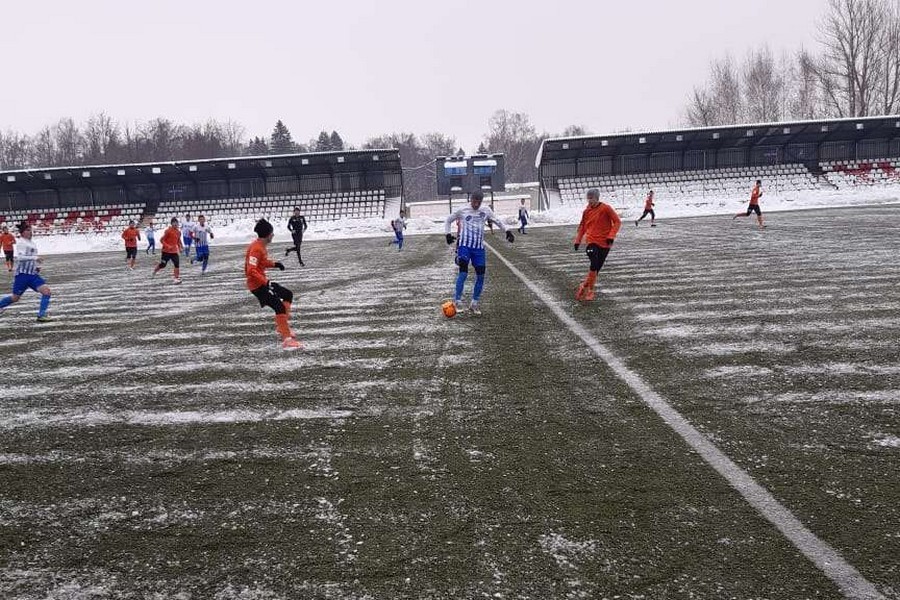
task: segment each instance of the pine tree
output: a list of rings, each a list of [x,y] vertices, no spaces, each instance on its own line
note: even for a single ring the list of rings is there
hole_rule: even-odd
[[[269,153],[274,154],[287,154],[295,152],[295,146],[290,131],[279,118],[276,123],[270,139],[269,149]]]
[[[257,136],[249,142],[247,149],[247,155],[252,156],[259,156],[269,154],[269,146],[265,139]]]
[[[317,139],[315,147],[315,151],[320,152],[331,151],[331,139],[328,133],[324,130],[320,132],[320,133]]]
[[[345,148],[344,143],[341,137],[334,129],[331,133],[329,140],[330,146],[330,150],[337,151],[343,151]]]
[[[478,147],[477,152],[479,154],[486,154],[489,152],[488,151],[484,143],[485,142],[481,142]]]
[[[465,156],[465,154],[464,150],[460,147],[461,148],[458,148],[456,152],[456,156]]]

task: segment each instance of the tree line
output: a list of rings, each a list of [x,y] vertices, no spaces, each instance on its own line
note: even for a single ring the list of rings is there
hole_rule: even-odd
[[[686,119],[691,126],[713,126],[749,122],[756,123],[793,120],[871,116],[900,113],[900,0],[830,0],[817,28],[817,47],[813,50],[802,49],[792,55],[782,54],[776,57],[768,46],[749,51],[741,62],[728,55],[712,62],[706,83],[694,88],[686,107]]]
[[[204,123],[189,125],[163,118],[132,124],[120,124],[104,113],[98,113],[80,124],[67,117],[30,135],[10,130],[0,133],[0,170],[49,167],[170,161],[239,156],[254,156],[358,149],[346,143],[337,130],[323,131],[305,143],[295,141],[288,126],[279,118],[268,136],[247,136],[245,128],[238,122],[210,120]],[[435,198],[434,157],[466,154],[453,136],[435,132],[419,135],[408,132],[394,132],[370,138],[360,145],[361,149],[398,148],[404,168],[405,195],[411,201]],[[537,176],[534,161],[540,142],[551,134],[538,133],[527,114],[498,109],[489,119],[487,131],[477,149],[470,149],[471,153],[504,153],[506,158],[506,179],[511,182],[535,181]],[[572,126],[566,129],[563,135],[579,135],[587,133],[583,127]]]

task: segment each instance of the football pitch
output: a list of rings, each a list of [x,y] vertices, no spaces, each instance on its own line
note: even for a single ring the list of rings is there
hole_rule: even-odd
[[[402,253],[385,238],[304,243],[305,269],[282,257],[286,236],[271,251],[289,270],[269,274],[297,294],[292,324],[306,349],[282,353],[271,317],[243,287],[243,247],[212,247],[211,273],[183,265],[183,285],[171,284],[171,268],[151,279],[152,259],[140,253],[138,271],[126,271],[123,253],[47,257],[43,270],[54,293],[51,324],[34,323],[38,297],[31,292],[0,319],[0,599],[124,598],[242,600],[444,598],[795,599],[900,596],[900,240],[894,207],[770,214],[765,232],[749,220],[718,216],[661,221],[656,229],[626,221],[599,278],[597,302],[579,305],[572,295],[589,262],[572,248],[573,226],[534,229],[511,245],[491,234],[482,317],[443,318],[438,306],[450,296],[456,272],[450,249],[440,236],[409,237]],[[768,517],[748,500],[747,487],[727,477],[650,406],[656,396],[772,499],[774,514],[796,518],[808,530],[799,545],[784,520]],[[835,551],[855,574],[851,582],[830,557],[814,560],[823,548]]]

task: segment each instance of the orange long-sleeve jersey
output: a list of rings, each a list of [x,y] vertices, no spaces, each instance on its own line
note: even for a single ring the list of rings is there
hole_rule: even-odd
[[[4,252],[12,252],[14,244],[16,243],[16,239],[14,235],[10,233],[0,234],[0,247],[1,245]]]
[[[160,240],[162,253],[177,254],[183,249],[181,238],[181,234],[178,228],[170,225],[164,232]]]
[[[574,242],[576,244],[580,244],[583,238],[588,245],[595,244],[604,249],[610,247],[607,239],[614,239],[621,226],[621,220],[613,208],[609,205],[601,202],[595,207],[588,206],[584,211]]]
[[[257,239],[248,246],[245,256],[245,272],[248,289],[252,291],[268,283],[268,278],[266,274],[266,269],[275,266],[275,262],[269,259],[267,252],[266,244],[261,239]]]
[[[652,210],[654,206],[653,196],[652,195],[648,195],[645,201],[645,205],[644,210]]]
[[[759,199],[762,195],[762,193],[759,185],[754,185],[753,189],[752,189],[750,201],[750,205],[758,205]]]
[[[121,236],[125,243],[125,248],[137,248],[137,243],[140,238],[140,233],[138,229],[134,227],[127,227],[123,232]]]

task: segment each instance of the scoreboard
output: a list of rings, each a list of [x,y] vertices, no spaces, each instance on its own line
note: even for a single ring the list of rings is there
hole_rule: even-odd
[[[483,155],[447,157],[437,157],[435,167],[437,183],[437,193],[442,196],[457,193],[469,194],[477,190],[492,191],[505,191],[504,155],[500,154]]]

